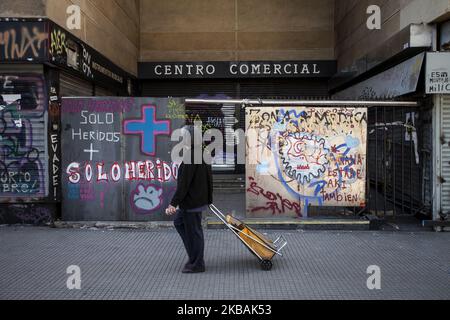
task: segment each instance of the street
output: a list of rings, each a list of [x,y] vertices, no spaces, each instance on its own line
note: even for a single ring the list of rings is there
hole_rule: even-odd
[[[206,274],[181,274],[186,258],[181,241],[174,229],[148,230],[89,230],[34,227],[2,226],[0,230],[0,299],[192,299],[196,300],[221,299],[283,300],[316,299],[450,299],[450,235],[446,233],[420,232],[316,231],[267,231],[272,238],[281,233],[289,241],[282,257],[275,256],[273,270],[262,271],[258,262],[232,233],[226,230],[206,230]],[[70,265],[79,266],[81,273],[81,288],[70,290],[65,286],[70,275],[66,271]],[[381,290],[368,290],[367,283],[369,266],[379,266]]]

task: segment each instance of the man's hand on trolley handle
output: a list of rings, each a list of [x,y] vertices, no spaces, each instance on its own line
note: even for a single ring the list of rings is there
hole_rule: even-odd
[[[170,216],[174,214],[175,214],[177,209],[174,206],[170,205],[166,208],[165,212],[166,214],[166,215]]]

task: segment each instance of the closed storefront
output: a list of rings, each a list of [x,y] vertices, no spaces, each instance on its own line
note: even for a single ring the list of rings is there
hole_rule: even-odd
[[[68,96],[93,96],[93,83],[89,81],[83,79],[72,75],[66,72],[60,72],[60,95],[63,97]]]
[[[116,95],[129,96],[133,91],[133,77],[115,65],[105,57],[71,34],[48,19],[0,19],[0,182],[0,223],[21,223],[40,224],[48,222],[60,216],[61,188],[61,178],[64,172],[61,166],[61,97],[104,95]]]
[[[438,119],[439,117],[438,125],[441,131],[441,135],[438,142],[440,151],[437,160],[437,171],[438,178],[435,183],[436,185],[437,210],[435,217],[436,220],[440,220],[441,218],[448,217],[450,212],[450,95],[440,95],[436,97],[438,113]]]
[[[437,152],[433,154],[435,173],[435,178],[433,181],[433,186],[434,226],[438,228],[449,225],[448,223],[450,215],[450,52],[435,52],[427,54],[426,88],[427,92],[433,96],[434,105],[433,122],[435,127],[434,146]],[[448,36],[449,32],[447,32],[447,43],[450,38]]]
[[[95,91],[95,96],[116,96],[118,95],[116,91],[100,86],[96,85],[94,89]]]
[[[198,62],[158,63],[139,63],[139,76],[141,80],[142,90],[141,95],[152,97],[179,97],[208,99],[245,99],[249,98],[272,99],[328,99],[328,79],[334,74],[336,67],[334,61],[299,61],[283,62],[271,61],[269,62]],[[213,170],[217,172],[233,173],[244,173],[244,166],[237,164],[236,152],[232,147],[236,138],[230,133],[237,129],[245,130],[245,109],[240,106],[223,104],[217,105],[203,105],[187,104],[186,109],[186,122],[191,123],[195,120],[201,120],[204,128],[212,128],[219,129],[224,137],[224,152],[216,154]]]
[[[48,121],[47,114],[48,108],[47,95],[44,77],[37,66],[29,68],[25,66],[16,66],[14,73],[6,68],[0,67],[0,194],[0,223],[16,222],[37,223],[49,220],[54,212],[43,204],[49,195],[48,135],[47,137]]]

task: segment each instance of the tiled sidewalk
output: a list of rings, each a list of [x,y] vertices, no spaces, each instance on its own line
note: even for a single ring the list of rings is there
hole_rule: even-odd
[[[283,257],[275,257],[273,270],[269,272],[262,271],[256,258],[227,230],[206,230],[206,256],[207,272],[203,274],[181,274],[181,268],[186,259],[181,242],[174,230],[118,230],[114,231],[58,229],[35,227],[0,227],[0,299],[450,299],[450,235],[446,233],[421,232],[415,233],[367,232],[281,231],[289,242]],[[68,276],[65,271],[69,265],[78,265],[81,269],[81,290],[67,290],[66,283]],[[370,291],[366,285],[368,276],[366,272],[368,265],[378,265],[381,269],[381,290]],[[270,231],[268,235],[275,236],[274,231]]]

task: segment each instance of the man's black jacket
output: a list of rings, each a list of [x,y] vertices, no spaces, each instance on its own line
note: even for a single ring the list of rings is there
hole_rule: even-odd
[[[181,163],[178,172],[177,190],[170,204],[175,207],[179,206],[180,208],[185,210],[198,208],[207,205],[212,204],[213,200],[212,192],[213,192],[212,170],[210,165],[204,164],[189,164]]]

